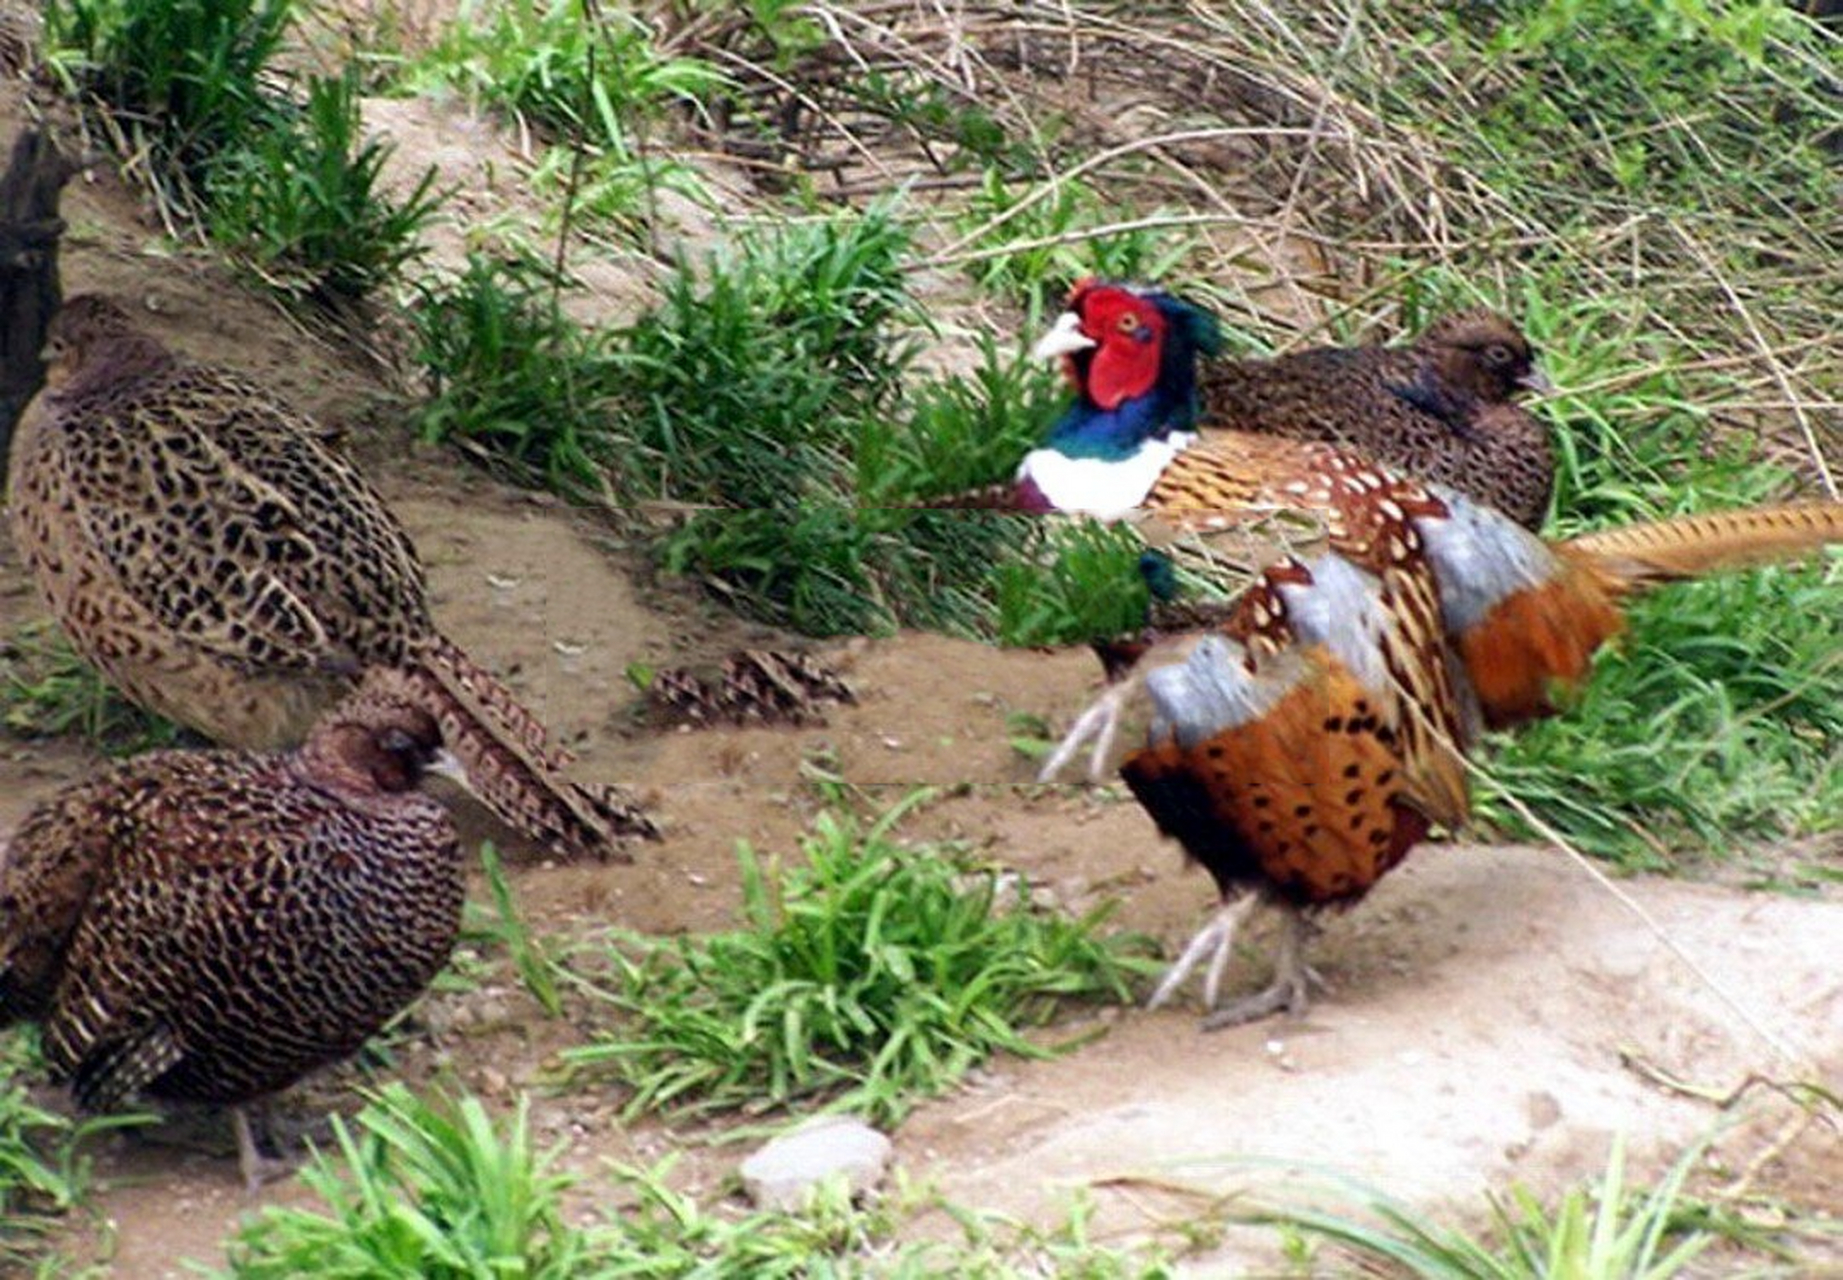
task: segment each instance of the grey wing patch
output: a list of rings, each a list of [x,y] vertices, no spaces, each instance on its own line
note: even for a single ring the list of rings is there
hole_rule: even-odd
[[[1198,642],[1185,660],[1156,668],[1145,677],[1145,687],[1155,712],[1148,741],[1156,743],[1174,735],[1180,747],[1188,750],[1216,735],[1262,718],[1299,682],[1305,670],[1295,654],[1288,652],[1274,657],[1256,674],[1248,669],[1244,647],[1221,636],[1210,635]]]

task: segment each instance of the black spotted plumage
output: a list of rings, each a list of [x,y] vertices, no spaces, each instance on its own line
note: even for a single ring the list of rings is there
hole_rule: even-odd
[[[0,871],[0,1024],[23,1019],[42,1022],[45,1059],[87,1109],[110,1109],[135,1096],[237,1106],[284,1088],[315,1068],[347,1056],[424,990],[450,956],[462,915],[463,871],[457,834],[444,808],[415,789],[441,742],[434,719],[395,689],[375,681],[327,716],[297,752],[272,756],[230,751],[152,753],[114,766],[40,804],[13,835]]]
[[[1525,388],[1540,382],[1534,349],[1511,319],[1483,308],[1441,316],[1415,341],[1397,347],[1315,348],[1271,360],[1206,361],[1199,376],[1203,427],[1215,427],[1339,445],[1409,477],[1443,483],[1506,514],[1529,529],[1541,526],[1550,502],[1556,466],[1549,426],[1515,401]]]
[[[7,500],[15,542],[53,613],[78,650],[132,700],[226,744],[260,751],[289,747],[368,670],[394,669],[410,674],[481,799],[518,830],[572,853],[606,854],[624,837],[655,834],[653,826],[617,789],[571,781],[572,758],[500,682],[439,632],[430,614],[422,565],[404,529],[363,474],[327,445],[317,426],[245,377],[177,357],[105,299],[86,294],[68,300],[50,328],[51,372],[14,438]]]

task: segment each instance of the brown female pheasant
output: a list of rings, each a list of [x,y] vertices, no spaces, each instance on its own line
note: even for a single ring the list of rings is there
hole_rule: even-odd
[[[310,1070],[347,1056],[420,994],[447,960],[457,935],[463,900],[463,870],[456,832],[443,806],[415,789],[427,769],[457,767],[441,748],[438,725],[395,672],[382,672],[318,723],[297,752],[273,757],[234,751],[152,753],[121,763],[39,805],[16,832],[0,871],[0,1022],[40,1020],[46,1060],[86,1110],[111,1110],[134,1095],[234,1106],[242,1170],[253,1185],[265,1171],[242,1106],[288,1086]]]
[[[29,409],[13,442],[8,498],[14,537],[53,614],[81,653],[133,700],[224,743],[259,751],[298,743],[311,723],[371,669],[400,670],[465,768],[469,787],[509,825],[569,852],[607,854],[621,837],[653,833],[651,823],[615,791],[578,785],[565,776],[571,761],[509,690],[438,631],[430,615],[422,566],[405,531],[361,473],[325,445],[314,424],[233,373],[180,359],[105,299],[89,294],[68,300],[51,326],[47,386]]]
[[[1078,404],[1020,470],[1014,505],[1111,517],[1145,516],[1179,530],[1217,530],[1300,510],[1322,523],[1328,552],[1270,565],[1208,631],[1153,647],[1082,716],[1043,771],[1050,778],[1091,737],[1098,770],[1128,701],[1143,691],[1153,706],[1152,734],[1121,772],[1159,827],[1213,873],[1226,905],[1193,942],[1153,998],[1162,1002],[1205,954],[1213,955],[1205,997],[1212,1007],[1236,925],[1262,899],[1289,909],[1275,985],[1212,1016],[1209,1027],[1304,1005],[1303,911],[1356,901],[1436,823],[1457,828],[1469,815],[1462,756],[1481,726],[1509,726],[1553,710],[1553,690],[1582,680],[1594,652],[1622,627],[1620,601],[1633,591],[1717,569],[1767,561],[1843,540],[1843,503],[1816,504],[1694,516],[1550,544],[1444,485],[1411,481],[1334,447],[1224,431],[1194,435],[1194,365],[1204,313],[1165,295],[1089,285],[1044,345],[1073,358]]]
[[[1413,342],[1399,347],[1316,348],[1269,360],[1211,360],[1202,367],[1200,390],[1203,420],[1209,426],[1339,445],[1406,476],[1442,483],[1534,530],[1546,517],[1555,479],[1555,461],[1548,425],[1515,401],[1523,391],[1550,389],[1529,341],[1509,318],[1481,307],[1439,317]]]

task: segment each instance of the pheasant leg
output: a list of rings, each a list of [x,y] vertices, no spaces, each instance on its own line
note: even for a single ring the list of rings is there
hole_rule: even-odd
[[[1092,739],[1095,743],[1090,759],[1090,780],[1099,781],[1104,773],[1107,757],[1111,752],[1127,701],[1138,686],[1137,681],[1129,680],[1110,687],[1082,712],[1039,772],[1039,782],[1052,782],[1086,742]]]
[[[231,1110],[238,1151],[239,1163],[247,1191],[253,1195],[258,1192],[264,1183],[292,1175],[296,1170],[295,1162],[281,1157],[264,1154],[259,1145],[250,1117],[249,1108],[240,1105]]]
[[[1147,1009],[1157,1009],[1171,997],[1206,954],[1211,957],[1206,979],[1206,1001],[1213,1007],[1236,933],[1261,899],[1260,895],[1251,893],[1221,906],[1211,919],[1191,940],[1176,962],[1171,966],[1148,1002]]]
[[[1266,989],[1213,1011],[1201,1021],[1203,1031],[1213,1031],[1257,1020],[1281,1011],[1302,1015],[1308,1007],[1310,986],[1315,982],[1323,983],[1303,959],[1309,925],[1304,914],[1289,906],[1283,911],[1285,923],[1276,950],[1274,980]]]

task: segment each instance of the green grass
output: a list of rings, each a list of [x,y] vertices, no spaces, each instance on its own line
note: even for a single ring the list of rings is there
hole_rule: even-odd
[[[435,190],[435,170],[431,167],[401,202],[385,194],[380,179],[393,148],[362,135],[357,75],[350,71],[339,77],[316,77],[308,82],[305,106],[298,112],[282,112],[268,129],[255,133],[244,147],[224,152],[210,170],[207,180],[211,236],[270,284],[288,294],[323,303],[354,302],[393,282],[421,252],[420,233],[437,213],[443,196]]]
[[[1036,559],[1011,562],[1001,566],[998,582],[999,641],[1007,646],[1064,645],[1123,634],[1143,626],[1151,596],[1137,562],[1145,544],[1130,530],[1084,522],[1050,532],[1042,538],[1046,552]]]
[[[522,915],[496,849],[490,841],[481,844],[480,855],[493,907],[491,920],[483,932],[485,937],[502,945],[523,985],[548,1015],[555,1017],[562,1013],[562,998],[557,979],[557,966],[545,941],[534,935]]]
[[[61,1219],[79,1200],[81,1184],[57,1152],[59,1146],[69,1147],[73,1126],[69,1120],[37,1107],[29,1101],[19,1071],[31,1054],[25,1040],[17,1033],[0,1033],[0,1272],[26,1268],[46,1255],[49,1236],[56,1230]]]
[[[611,221],[638,222],[660,184],[701,195],[694,173],[668,154],[651,155],[643,148],[644,129],[674,103],[695,103],[726,83],[720,71],[701,59],[664,55],[639,14],[616,8],[592,8],[576,0],[508,0],[502,4],[468,4],[434,47],[401,68],[394,87],[400,92],[425,95],[441,87],[496,108],[551,144],[541,151],[533,178],[534,190],[557,198],[569,193],[576,213]]]
[[[1492,94],[1470,133],[1442,133],[1452,147],[1478,162],[1489,180],[1506,189],[1543,191],[1576,208],[1591,201],[1624,202],[1706,221],[1714,216],[1757,222],[1835,217],[1823,129],[1835,125],[1834,105],[1823,100],[1839,64],[1833,41],[1787,5],[1751,0],[1717,5],[1685,0],[1639,9],[1610,0],[1521,0],[1484,22],[1461,10],[1447,15],[1446,69],[1461,77],[1487,71]],[[1426,79],[1410,76],[1400,88],[1413,97],[1437,91]],[[1815,248],[1819,229],[1812,223],[1800,239]],[[1756,250],[1738,243],[1728,248],[1739,256]],[[1773,136],[1777,145],[1761,148],[1762,134]]]
[[[357,302],[389,284],[418,252],[417,236],[439,206],[432,169],[401,202],[383,192],[379,177],[391,149],[361,136],[356,69],[331,77],[306,76],[298,87],[281,70],[298,8],[289,0],[54,0],[47,8],[47,61],[69,93],[89,108],[139,180],[149,184],[169,222],[204,229],[225,251],[287,294],[333,305]]]
[[[240,1280],[317,1275],[385,1280],[450,1280],[514,1276],[529,1280],[793,1280],[801,1276],[919,1278],[952,1273],[981,1280],[1151,1280],[1171,1274],[1158,1250],[1121,1250],[1090,1241],[1081,1209],[1052,1229],[1033,1229],[906,1192],[856,1205],[840,1185],[821,1186],[800,1213],[712,1208],[669,1184],[671,1161],[650,1170],[614,1166],[611,1187],[593,1189],[557,1170],[555,1156],[534,1152],[524,1100],[507,1120],[496,1123],[472,1097],[423,1099],[394,1084],[376,1093],[351,1126],[335,1119],[336,1150],[318,1153],[300,1177],[320,1203],[311,1207],[269,1205],[246,1221],[227,1244],[228,1266],[215,1274]],[[962,1237],[937,1242],[899,1234],[918,1211],[945,1208]],[[598,1203],[615,1200],[622,1206],[586,1220],[565,1208],[565,1196],[591,1192]]]
[[[690,1195],[674,1191],[666,1181],[669,1165],[650,1170],[616,1169],[621,1189],[636,1202],[594,1237],[599,1274],[662,1280],[691,1276],[720,1280],[790,1280],[810,1276],[867,1276],[878,1272],[871,1259],[898,1251],[893,1239],[901,1214],[892,1206],[874,1203],[858,1208],[841,1185],[820,1187],[800,1213],[766,1211],[738,1214],[705,1207]],[[913,1253],[913,1246],[902,1246],[898,1252]]]
[[[1194,245],[1182,232],[1151,227],[1100,234],[1087,234],[1107,225],[1139,218],[1156,218],[1169,211],[1154,207],[1123,209],[1117,202],[1106,199],[1078,178],[1037,184],[1009,181],[996,166],[985,169],[981,186],[957,216],[954,228],[972,254],[964,269],[983,288],[1023,300],[1031,317],[1054,315],[1069,283],[1086,275],[1121,280],[1160,280],[1176,275]]]
[[[128,702],[93,669],[77,656],[63,636],[49,626],[31,625],[20,629],[0,647],[0,720],[10,732],[31,738],[74,734],[113,754],[125,755],[178,744],[183,731],[177,726]]]
[[[918,341],[906,335],[924,321],[907,292],[901,265],[910,235],[890,209],[876,209],[862,216],[843,216],[752,233],[704,264],[683,263],[665,286],[661,304],[618,338],[615,349],[624,381],[624,426],[636,455],[625,479],[637,495],[786,512],[816,501],[837,501],[849,493],[840,484],[853,430],[895,409]]]
[[[117,115],[132,146],[150,148],[159,166],[175,166],[180,187],[203,185],[217,156],[245,145],[267,127],[273,106],[262,81],[283,45],[296,8],[291,0],[176,0],[164,5],[132,0],[52,0],[46,7],[46,58],[69,90],[100,102]]]
[[[1070,999],[1124,1000],[1142,963],[1129,955],[1134,940],[1106,935],[1104,909],[1074,920],[1030,909],[1021,886],[1003,887],[991,872],[962,868],[947,847],[904,848],[891,837],[892,826],[927,793],[919,793],[866,828],[832,814],[821,815],[797,862],[783,868],[741,845],[742,928],[709,937],[668,941],[633,938],[611,953],[615,981],[596,992],[626,1018],[595,1043],[565,1053],[576,1077],[611,1077],[632,1090],[627,1110],[690,1113],[789,1105],[815,1097],[878,1119],[896,1120],[920,1097],[941,1091],[996,1051],[1039,1056],[1051,1051],[1023,1033]]]
[[[1078,1202],[1063,1221],[1045,1230],[902,1189],[855,1205],[839,1184],[821,1185],[800,1213],[764,1211],[741,1214],[715,1212],[668,1186],[663,1168],[616,1171],[637,1204],[594,1238],[603,1274],[662,1280],[691,1276],[706,1280],[798,1280],[807,1277],[919,1280],[950,1275],[975,1280],[1160,1280],[1175,1275],[1161,1247],[1117,1248],[1090,1239],[1086,1207]],[[903,1229],[918,1213],[932,1209],[945,1213],[960,1230],[959,1238],[925,1239]]]
[[[34,1105],[27,1096],[25,1077],[44,1075],[34,1036],[12,1028],[0,1032],[0,1274],[29,1274],[50,1277],[72,1274],[69,1262],[54,1251],[55,1242],[73,1211],[82,1207],[91,1185],[90,1163],[82,1145],[100,1133],[149,1120],[141,1115],[97,1116],[77,1121]]]
[[[451,441],[519,480],[578,495],[602,492],[615,441],[606,405],[614,373],[601,341],[560,314],[553,305],[553,281],[548,266],[527,255],[493,258],[474,254],[457,280],[426,278],[418,284],[418,301],[409,313],[414,335],[413,358],[423,371],[427,392],[414,411],[418,433],[430,441]]]
[[[989,339],[971,374],[924,381],[910,377],[921,318],[902,278],[908,236],[890,210],[876,209],[762,232],[703,264],[681,263],[658,306],[626,329],[590,333],[559,313],[549,269],[529,258],[474,259],[460,279],[424,282],[412,320],[430,396],[417,414],[424,438],[454,441],[514,476],[632,512],[663,503],[689,512],[672,525],[643,525],[644,538],[665,573],[692,578],[746,613],[813,634],[867,634],[911,626],[1024,643],[1077,641],[1115,627],[1119,595],[1072,589],[1065,574],[1036,590],[1018,566],[1051,563],[1066,534],[999,513],[905,511],[902,504],[1007,477],[1057,408],[1053,375]],[[1074,546],[1092,548],[1092,536],[1076,533]]]
[[[573,1280],[582,1273],[586,1244],[583,1232],[565,1219],[561,1196],[574,1179],[555,1171],[553,1158],[533,1150],[524,1099],[502,1130],[474,1097],[424,1101],[397,1083],[379,1089],[351,1127],[334,1117],[336,1152],[316,1152],[299,1178],[324,1204],[324,1209],[268,1206],[229,1241],[227,1276],[248,1280],[312,1275],[440,1280],[488,1276],[519,1276],[534,1280]]]
[[[1693,1146],[1652,1189],[1644,1190],[1628,1181],[1622,1140],[1615,1137],[1604,1173],[1590,1184],[1572,1188],[1549,1206],[1521,1185],[1488,1196],[1489,1225],[1479,1234],[1446,1225],[1376,1188],[1345,1180],[1329,1190],[1331,1199],[1359,1209],[1362,1216],[1348,1216],[1339,1208],[1288,1208],[1259,1216],[1261,1220],[1334,1246],[1337,1255],[1365,1273],[1436,1280],[1668,1280],[1672,1277],[1736,1272],[1695,1266],[1698,1259],[1723,1240],[1784,1261],[1790,1260],[1767,1232],[1746,1222],[1740,1215],[1693,1197],[1686,1184],[1704,1148]],[[1306,1266],[1302,1273],[1326,1274],[1320,1267]]]

